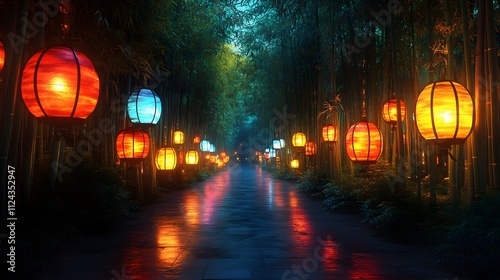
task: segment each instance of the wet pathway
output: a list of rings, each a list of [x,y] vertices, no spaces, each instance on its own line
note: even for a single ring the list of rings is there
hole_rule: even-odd
[[[290,183],[273,179],[257,166],[248,164],[229,168],[206,181],[186,190],[174,192],[161,202],[149,207],[134,219],[126,222],[118,233],[88,241],[83,247],[73,254],[59,258],[55,267],[40,279],[120,279],[254,279],[258,280],[277,279],[301,280],[310,279],[459,279],[435,266],[429,252],[419,248],[391,243],[377,236],[355,216],[341,215],[322,210],[320,202],[295,191]]]

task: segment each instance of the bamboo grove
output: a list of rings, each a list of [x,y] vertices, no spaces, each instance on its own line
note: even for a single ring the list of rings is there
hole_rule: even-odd
[[[498,168],[499,152],[494,140],[498,138],[499,105],[498,94],[498,25],[499,7],[497,1],[423,1],[283,1],[259,2],[253,7],[257,14],[240,43],[251,55],[255,66],[252,91],[265,104],[273,104],[266,111],[287,106],[288,114],[295,116],[283,131],[274,131],[289,140],[296,131],[304,131],[308,138],[320,144],[321,127],[331,122],[340,127],[339,140],[334,148],[333,159],[328,158],[332,152],[327,145],[320,145],[316,163],[325,166],[332,160],[335,175],[352,172],[354,168],[347,157],[343,145],[348,127],[361,120],[364,109],[368,120],[376,124],[384,133],[384,155],[380,162],[395,166],[391,178],[404,186],[410,177],[416,184],[414,191],[421,195],[430,196],[432,204],[436,202],[435,186],[448,174],[451,186],[450,193],[455,202],[469,203],[489,190],[498,188]],[[415,126],[414,117],[414,105],[419,92],[428,84],[440,80],[454,80],[466,86],[474,97],[477,115],[475,129],[465,145],[455,145],[439,163],[446,170],[440,174],[432,174],[440,169],[436,164],[437,151],[422,140]],[[406,118],[395,127],[385,124],[382,118],[382,104],[393,95],[406,103]],[[423,182],[430,173],[431,188],[422,194]]]
[[[500,133],[498,53],[499,2],[492,0],[469,1],[465,0],[313,1],[194,0],[32,1],[17,1],[0,1],[1,23],[1,38],[6,51],[0,93],[2,134],[0,150],[1,171],[6,172],[8,164],[22,169],[21,197],[28,202],[37,169],[49,168],[50,162],[63,162],[65,150],[55,153],[57,149],[70,149],[89,132],[98,129],[103,118],[112,123],[113,131],[99,135],[99,144],[94,146],[88,159],[97,166],[114,167],[117,162],[114,147],[116,132],[128,126],[124,99],[130,91],[142,87],[154,89],[163,101],[163,113],[159,123],[150,130],[153,140],[152,150],[171,142],[173,130],[182,129],[189,140],[196,135],[209,139],[220,148],[250,154],[271,144],[275,137],[290,139],[295,131],[303,131],[313,142],[320,143],[321,127],[332,122],[340,128],[338,142],[332,147],[320,144],[317,159],[313,165],[319,169],[328,165],[336,178],[357,168],[348,160],[343,145],[347,129],[364,115],[383,131],[385,148],[381,162],[393,166],[396,180],[404,185],[409,177],[418,181],[416,192],[422,193],[422,179],[436,170],[435,151],[420,138],[412,118],[416,97],[425,85],[443,79],[454,80],[466,86],[474,97],[477,122],[466,144],[451,147],[447,167],[454,200],[469,203],[485,192],[498,188],[500,149],[495,145]],[[49,125],[38,123],[27,111],[19,95],[20,74],[27,59],[39,49],[50,45],[69,45],[86,53],[94,62],[101,81],[101,91],[97,108],[84,125],[62,132]],[[394,127],[384,124],[381,113],[382,104],[393,95],[406,103],[406,118]],[[145,165],[147,175],[156,178],[152,156]],[[277,117],[284,116],[283,125],[270,125]],[[435,200],[435,181],[431,183],[429,196]],[[67,135],[65,144],[57,143],[60,132]],[[147,186],[156,188],[153,179]]]

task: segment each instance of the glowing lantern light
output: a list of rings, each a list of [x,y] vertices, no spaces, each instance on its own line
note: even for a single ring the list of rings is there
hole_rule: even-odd
[[[216,163],[217,160],[217,156],[213,155],[211,155],[209,161],[211,163]]]
[[[292,139],[292,145],[295,147],[304,147],[306,144],[306,138],[305,134],[301,132],[296,132],[298,133],[293,134]]]
[[[199,157],[198,156],[198,152],[193,150],[186,152],[185,158],[186,164],[191,165],[196,165],[198,162]]]
[[[269,147],[268,149],[267,147],[265,150],[265,153],[269,153],[270,151]]]
[[[226,154],[224,151],[220,153],[220,157],[223,158],[227,155]]]
[[[277,139],[273,140],[273,149],[280,150],[282,148],[280,139]]]
[[[211,143],[207,140],[202,140],[200,143],[200,150],[203,152],[208,152],[210,151]]]
[[[397,107],[396,98],[392,98],[384,102],[382,109],[382,116],[385,122],[394,125],[398,124],[397,123]],[[401,100],[400,101],[401,117],[401,121],[403,121],[405,117],[406,111],[405,103]]]
[[[210,144],[210,147],[209,152],[213,152],[212,153],[216,152],[216,148],[214,144]]]
[[[130,129],[125,129],[119,132],[116,141],[116,149],[118,158],[127,162],[139,162],[144,160],[147,156],[149,152],[150,145],[150,141],[149,136],[147,132],[136,128],[128,128]]]
[[[98,101],[99,93],[99,78],[92,63],[89,58],[82,53],[71,48],[58,46],[53,46],[39,51],[32,56],[25,65],[22,75],[21,91],[23,100],[29,111],[37,118],[42,121],[59,125],[72,125],[82,123],[94,110]]]
[[[0,42],[0,73],[1,73],[4,67],[5,59],[5,52],[4,47],[1,41]]]
[[[230,157],[226,155],[223,159],[224,164],[225,163],[228,163],[230,161]]]
[[[309,143],[308,141],[305,147],[305,155],[308,156],[312,156],[316,155],[317,150],[317,146],[316,143],[310,141]]]
[[[158,95],[153,91],[149,89],[142,89],[131,92],[128,97],[127,108],[128,115],[132,124],[153,125],[157,124],[159,120],[161,115],[162,109],[161,101]]]
[[[293,159],[292,161],[291,159],[290,166],[293,169],[298,169],[300,167],[299,162],[299,160],[297,159]]]
[[[218,160],[220,161],[217,161],[217,167],[220,168],[224,167],[224,162],[222,160]]]
[[[372,122],[362,121],[350,127],[347,133],[346,138],[346,148],[348,157],[349,157],[353,163],[369,164],[375,163],[380,157],[382,153],[383,141],[381,132]]]
[[[426,86],[419,95],[416,102],[415,117],[418,130],[421,136],[428,142],[446,146],[464,143],[472,131],[475,121],[475,107],[471,96],[468,90],[461,84],[451,81],[440,81]]]
[[[337,142],[338,135],[336,126],[332,125],[333,124],[328,124],[322,128],[322,137],[324,142],[329,143],[333,143]]]
[[[193,139],[193,144],[200,144],[201,140],[200,136],[195,136]]]
[[[271,158],[275,158],[276,156],[276,150],[274,149],[270,149],[269,152],[269,157]]]
[[[158,170],[174,170],[177,164],[177,157],[175,149],[170,147],[162,147],[157,151],[156,158],[156,165]]]
[[[211,156],[210,154],[206,154],[205,157],[206,160],[209,160]]]
[[[173,143],[177,145],[181,145],[184,144],[184,133],[182,131],[178,130],[177,130],[175,131],[174,132]]]

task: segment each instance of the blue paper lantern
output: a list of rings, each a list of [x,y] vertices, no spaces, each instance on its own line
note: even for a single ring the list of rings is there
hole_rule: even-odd
[[[214,144],[210,144],[210,147],[209,152],[213,153],[216,152],[216,148]]]
[[[202,140],[200,143],[200,150],[203,152],[209,152],[210,150],[211,145],[209,141],[207,140]]]
[[[139,89],[141,90],[134,91],[129,94],[127,106],[128,115],[130,119],[133,124],[149,125],[153,125],[157,124],[160,118],[162,109],[161,101],[158,95],[153,91],[149,89]]]

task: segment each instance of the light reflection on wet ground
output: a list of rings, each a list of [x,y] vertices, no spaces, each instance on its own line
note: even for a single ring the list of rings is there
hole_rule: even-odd
[[[254,164],[232,167],[189,189],[172,193],[162,203],[154,205],[125,226],[111,248],[105,248],[106,253],[94,255],[99,264],[85,269],[85,260],[77,269],[86,271],[100,277],[86,279],[113,279],[113,269],[123,275],[122,268],[131,279],[294,279],[453,279],[454,277],[434,266],[429,253],[417,248],[390,243],[373,235],[371,230],[361,223],[358,216],[340,215],[325,211],[321,207],[320,201],[294,191],[293,184],[273,179]],[[61,274],[69,269],[60,268]],[[85,252],[79,257],[85,259]]]

